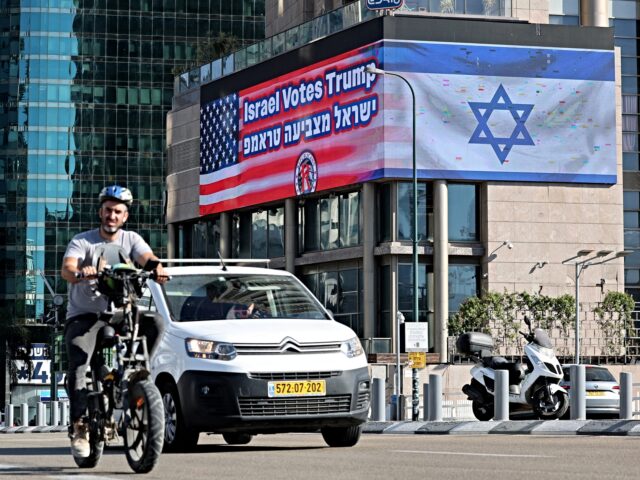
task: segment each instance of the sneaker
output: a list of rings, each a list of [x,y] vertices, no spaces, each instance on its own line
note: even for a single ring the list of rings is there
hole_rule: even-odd
[[[90,454],[90,450],[88,426],[84,422],[83,420],[79,420],[73,423],[73,433],[71,439],[71,451],[73,456],[77,458],[87,458]]]

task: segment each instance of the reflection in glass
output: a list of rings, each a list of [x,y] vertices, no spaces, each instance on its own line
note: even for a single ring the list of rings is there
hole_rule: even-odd
[[[333,249],[339,247],[339,217],[338,208],[339,204],[337,196],[320,199],[320,245],[322,250]]]
[[[251,258],[267,258],[267,234],[268,230],[267,221],[267,211],[259,210],[252,213],[251,224],[252,225],[251,232]]]
[[[330,310],[335,320],[352,328],[361,339],[364,334],[364,328],[362,322],[361,301],[359,293],[361,289],[362,270],[357,268],[347,268],[349,269],[326,271],[302,275],[302,281],[326,308]]]
[[[414,321],[413,310],[413,294],[414,290],[413,279],[413,264],[398,264],[398,281],[397,285],[398,291],[398,310],[404,314],[406,321]],[[418,310],[419,321],[427,321],[428,302],[427,281],[427,268],[424,263],[420,263],[418,267]]]
[[[413,184],[408,182],[399,182],[397,185],[397,230],[398,240],[413,240]],[[427,184],[418,182],[418,241],[422,241],[426,239],[427,233]]]
[[[449,278],[448,282],[449,296],[449,312],[452,313],[458,311],[459,305],[467,298],[477,295],[478,291],[478,277],[479,267],[475,265],[449,265]]]
[[[448,233],[450,241],[470,241],[478,239],[477,224],[476,185],[472,184],[456,184],[450,183],[448,186],[449,216],[448,220],[449,228]]]
[[[284,256],[284,207],[277,208],[273,208],[269,209],[268,226],[268,257],[271,258]]]

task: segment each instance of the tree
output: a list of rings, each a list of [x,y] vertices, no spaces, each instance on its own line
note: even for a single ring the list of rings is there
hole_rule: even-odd
[[[240,47],[241,43],[238,37],[220,31],[216,36],[210,37],[198,44],[196,54],[196,62],[198,65],[202,65],[227,55]]]
[[[196,50],[196,57],[193,61],[186,65],[174,67],[172,74],[178,75],[197,66],[206,64],[212,61],[225,56],[233,52],[241,47],[242,43],[240,39],[234,35],[220,31],[216,36],[211,35],[205,39],[201,39],[197,45]]]
[[[601,304],[594,309],[596,316],[596,320],[605,337],[605,345],[602,350],[605,355],[617,355],[622,353],[626,332],[634,327],[631,314],[635,306],[635,302],[632,296],[624,292],[608,291]]]

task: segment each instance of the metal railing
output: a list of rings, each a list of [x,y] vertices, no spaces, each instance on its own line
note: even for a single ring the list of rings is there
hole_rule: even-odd
[[[297,26],[238,50],[221,58],[178,75],[174,80],[174,101],[180,95],[195,89],[204,84],[228,75],[327,36],[384,14],[382,10],[371,10],[366,7],[366,0],[359,0],[329,12]],[[442,2],[436,7],[426,0],[409,0],[395,13],[399,15],[457,16],[478,17],[506,17],[512,15],[511,0],[496,0],[489,2],[478,0],[467,0],[454,6],[452,2]],[[450,3],[452,8],[446,7]]]

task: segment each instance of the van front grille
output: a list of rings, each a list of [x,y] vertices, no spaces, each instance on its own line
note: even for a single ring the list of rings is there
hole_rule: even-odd
[[[369,391],[364,391],[366,392],[359,392],[358,394],[357,401],[356,410],[361,410],[368,407],[369,405],[370,399],[370,395]]]
[[[347,413],[350,411],[351,399],[351,395],[338,395],[340,396],[280,398],[276,399],[266,398],[239,398],[240,411],[242,416],[263,416],[267,417],[284,416],[309,415],[324,415],[342,413]]]
[[[307,380],[324,379],[341,376],[342,372],[338,371],[329,371],[325,372],[268,372],[250,373],[249,376],[254,379],[271,381],[276,380],[280,381],[301,380]]]
[[[259,355],[282,354],[318,354],[338,352],[341,350],[341,342],[321,342],[305,343],[299,342],[289,337],[287,337],[279,343],[268,343],[234,344],[238,355]]]

